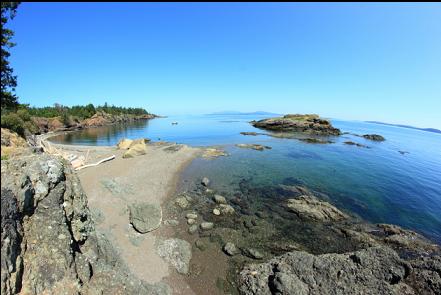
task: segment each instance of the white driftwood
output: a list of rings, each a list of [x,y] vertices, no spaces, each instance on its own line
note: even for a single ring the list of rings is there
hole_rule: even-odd
[[[105,158],[96,163],[92,164],[88,164],[88,165],[81,166],[75,169],[76,171],[86,168],[96,166],[104,162],[111,160],[115,158],[115,155],[113,155],[107,158]]]

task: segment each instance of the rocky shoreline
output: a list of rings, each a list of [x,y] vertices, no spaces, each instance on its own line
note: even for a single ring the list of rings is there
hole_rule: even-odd
[[[178,229],[189,233],[182,237],[194,245],[197,252],[205,253],[200,248],[201,243],[205,249],[217,249],[209,256],[199,260],[193,258],[193,267],[199,268],[208,260],[218,260],[227,259],[229,267],[222,273],[226,279],[221,286],[211,286],[219,290],[210,292],[218,294],[321,294],[337,289],[343,294],[438,294],[441,289],[441,248],[417,233],[393,225],[381,224],[370,224],[337,208],[325,200],[330,198],[323,194],[298,185],[282,185],[270,188],[256,188],[244,181],[240,190],[232,195],[226,195],[211,188],[210,181],[204,179],[201,183],[188,187],[168,203],[165,216],[173,215],[177,223],[185,224]],[[208,277],[204,280],[204,287],[209,288]],[[200,288],[197,281],[192,284],[195,289]],[[228,206],[228,210],[222,211],[222,206]],[[267,194],[275,194],[269,200]]]
[[[122,123],[127,123],[136,121],[141,120],[147,120],[152,119],[160,117],[159,116],[152,114],[135,115],[129,114],[112,115],[101,111],[97,111],[92,117],[82,120],[74,120],[67,125],[63,124],[59,117],[50,118],[36,117],[32,117],[32,120],[39,130],[38,133],[42,134],[50,132],[75,131],[89,128],[105,126]]]
[[[119,150],[110,147],[98,149],[90,154],[91,158],[116,153],[116,160],[105,165],[105,169],[91,168],[76,174],[65,161],[34,149],[25,149],[21,156],[2,161],[1,211],[2,233],[2,266],[1,288],[2,294],[38,294],[43,292],[56,293],[62,290],[69,294],[93,294],[97,292],[113,294],[271,294],[322,294],[332,290],[346,294],[439,294],[441,287],[441,248],[417,233],[393,225],[368,223],[334,206],[326,194],[289,181],[283,184],[259,188],[244,178],[235,192],[220,192],[213,189],[211,179],[203,178],[188,184],[169,199],[164,197],[174,193],[177,173],[174,165],[191,161],[196,156],[208,158],[227,155],[219,149],[196,150],[182,145],[135,140],[119,142]],[[246,145],[242,147],[263,150],[265,146]],[[80,147],[72,147],[71,151],[86,151]],[[168,169],[168,174],[161,174],[160,169]],[[131,157],[122,157],[129,152]]]

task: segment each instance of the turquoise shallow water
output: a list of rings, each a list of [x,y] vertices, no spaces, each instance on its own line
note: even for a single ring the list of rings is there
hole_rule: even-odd
[[[244,136],[239,133],[245,131],[266,132],[253,127],[247,122],[263,117],[243,115],[215,115],[211,116],[180,116],[157,119],[133,124],[94,128],[61,136],[51,139],[56,142],[87,145],[114,145],[122,138],[148,137],[154,140],[162,140],[188,144],[194,146],[221,146],[231,155],[213,160],[197,159],[186,170],[182,178],[189,180],[207,176],[212,179],[214,188],[227,193],[235,191],[244,178],[258,188],[283,183],[301,183],[315,190],[327,193],[336,205],[350,211],[371,222],[381,222],[397,224],[421,232],[436,242],[441,243],[441,135],[422,131],[362,122],[350,121],[332,120],[333,125],[345,132],[360,134],[373,133],[384,135],[386,142],[374,142],[350,134],[329,138],[334,144],[309,144],[293,139],[282,139],[263,135],[255,136]],[[258,151],[238,148],[233,145],[239,143],[256,143],[271,146],[272,150]],[[367,145],[370,149],[342,144],[348,140]],[[179,125],[171,125],[175,120]],[[409,153],[403,154],[398,151],[405,151]]]

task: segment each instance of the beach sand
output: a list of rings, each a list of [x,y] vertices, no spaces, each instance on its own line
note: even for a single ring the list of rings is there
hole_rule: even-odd
[[[165,150],[171,144],[149,144],[145,155],[138,156],[126,159],[122,158],[123,151],[113,147],[95,147],[61,145],[57,144],[55,148],[77,155],[88,155],[88,163],[92,163],[115,154],[115,159],[96,166],[87,168],[77,172],[84,190],[88,198],[89,207],[95,216],[97,230],[106,234],[134,275],[148,283],[168,282],[178,283],[171,286],[174,292],[178,288],[188,294],[193,293],[183,279],[174,280],[178,275],[163,259],[156,254],[155,243],[159,238],[167,234],[166,225],[162,224],[160,229],[144,234],[137,233],[130,224],[128,206],[135,202],[143,202],[154,203],[162,205],[165,200],[172,195],[175,191],[181,170],[200,154],[200,149],[184,146],[176,151]]]

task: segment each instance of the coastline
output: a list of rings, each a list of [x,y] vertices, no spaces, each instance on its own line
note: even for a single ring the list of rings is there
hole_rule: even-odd
[[[150,284],[164,283],[164,281],[172,281],[180,287],[174,291],[189,288],[176,272],[171,271],[170,266],[157,254],[156,247],[159,241],[169,237],[167,221],[162,219],[161,225],[158,229],[144,234],[138,233],[130,224],[130,217],[129,206],[135,203],[146,203],[157,204],[162,207],[176,192],[181,173],[195,158],[201,155],[202,149],[190,147],[183,145],[176,151],[167,151],[168,147],[178,146],[172,143],[159,144],[155,143],[147,144],[147,154],[127,159],[122,158],[123,151],[111,146],[101,146],[97,147],[51,143],[56,149],[79,155],[87,153],[90,161],[94,162],[110,155],[116,155],[115,159],[97,166],[81,170],[76,173],[87,196],[89,208],[94,215],[97,229],[106,235],[118,252],[132,273],[138,278]],[[52,134],[44,138],[46,140],[57,134]],[[171,288],[178,288],[174,284]]]
[[[285,259],[283,254],[303,252],[318,258],[321,254],[333,253],[337,256],[374,247],[396,251],[404,259],[413,265],[419,263],[416,257],[430,257],[439,253],[439,247],[413,232],[390,225],[378,225],[355,219],[349,212],[343,220],[308,220],[289,209],[285,198],[301,199],[307,196],[318,196],[320,201],[305,199],[301,206],[316,204],[319,209],[328,198],[319,192],[309,190],[305,187],[290,185],[263,189],[275,191],[282,199],[267,201],[259,198],[259,189],[245,182],[238,195],[216,190],[212,185],[201,184],[201,175],[190,180],[182,178],[182,171],[196,158],[205,155],[210,148],[196,148],[185,145],[163,142],[148,143],[146,154],[126,159],[122,158],[124,151],[111,146],[65,145],[51,142],[52,147],[69,154],[86,155],[88,162],[95,162],[110,155],[116,155],[114,160],[76,172],[87,199],[97,231],[108,239],[135,278],[150,284],[165,284],[173,294],[202,294],[208,290],[211,294],[222,294],[233,290],[255,280],[253,266],[238,276],[238,271],[249,265],[262,265],[265,269],[267,261],[278,264],[280,259]],[[160,205],[162,209],[160,228],[140,235],[130,224],[130,205],[141,202]],[[184,275],[176,269],[176,265],[158,254],[158,244],[172,240],[177,240],[187,243],[191,258],[187,263],[188,270]],[[233,209],[233,213],[213,214],[216,207],[215,196],[219,193],[226,197],[227,203]],[[187,216],[190,212],[197,214],[197,231],[191,234]],[[224,246],[232,241],[239,251],[236,255],[226,255]],[[183,191],[178,189],[179,179],[192,185]],[[48,140],[61,132],[43,134],[39,140]],[[214,223],[214,228],[206,231],[201,227],[204,222]],[[406,275],[401,280],[414,286],[414,279]],[[274,275],[269,273],[258,278],[260,284]],[[189,206],[181,207],[177,201],[185,197]],[[316,208],[312,207],[299,213],[311,214]],[[369,259],[376,260],[375,253],[369,253]],[[242,289],[243,294],[248,294],[246,289]],[[405,262],[398,261],[398,266]],[[240,285],[235,285],[237,278]],[[329,235],[330,228],[334,234]]]

